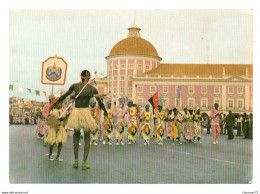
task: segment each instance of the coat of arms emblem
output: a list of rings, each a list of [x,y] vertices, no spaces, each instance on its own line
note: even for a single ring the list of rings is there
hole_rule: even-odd
[[[47,67],[46,74],[46,78],[51,81],[56,81],[60,79],[61,78],[62,70],[59,66],[58,68],[54,62],[54,65],[52,66]]]

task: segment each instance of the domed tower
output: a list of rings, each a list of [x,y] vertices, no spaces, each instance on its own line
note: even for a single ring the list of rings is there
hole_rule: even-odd
[[[115,101],[120,96],[128,96],[131,100],[133,91],[132,80],[133,75],[140,75],[157,67],[158,67],[162,58],[158,56],[158,54],[156,50],[152,44],[140,36],[140,28],[135,24],[128,28],[129,32],[127,38],[123,39],[113,46],[109,54],[106,58],[107,60],[107,74],[108,88],[111,92],[112,100]]]

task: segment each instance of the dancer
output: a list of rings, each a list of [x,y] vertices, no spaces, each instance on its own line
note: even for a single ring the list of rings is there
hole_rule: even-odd
[[[136,143],[137,133],[138,133],[137,130],[137,113],[136,106],[134,105],[132,100],[131,100],[127,103],[128,107],[129,119],[129,123],[127,127],[128,135],[128,144],[131,145],[132,143]]]
[[[171,117],[172,119],[173,110],[169,109],[168,108],[166,119],[165,121],[166,125],[165,123],[166,131],[166,137],[167,141],[169,139],[170,141],[171,135],[172,124]]]
[[[193,118],[194,122],[195,134],[193,140],[194,143],[196,143],[196,139],[195,139],[197,136],[197,140],[200,144],[201,142],[201,126],[202,118],[200,113],[200,109],[197,109],[197,110]]]
[[[103,145],[107,144],[106,143],[106,139],[108,145],[112,145],[111,141],[113,137],[113,122],[112,120],[113,116],[113,112],[111,108],[111,100],[110,98],[107,102],[107,110],[108,116],[104,118],[104,128],[103,126],[104,130]]]
[[[175,114],[171,115],[170,120],[172,121],[171,136],[171,137],[173,141],[173,145],[175,145],[174,139],[177,139],[178,141],[178,145],[181,145],[182,144],[180,140],[180,136],[181,136],[180,132],[180,128],[179,123],[181,123],[181,121],[180,114],[178,114],[178,110],[175,108],[174,107],[173,112]]]
[[[162,108],[163,108],[162,104],[159,104],[158,106],[158,110],[155,111],[155,128],[157,140],[157,143],[160,145],[164,144],[163,143],[163,139],[165,132],[165,125],[164,121],[165,117],[165,113]]]
[[[147,103],[145,106],[145,110],[142,115],[142,121],[143,119],[142,128],[142,134],[144,141],[144,145],[146,145],[150,143],[150,138],[152,126],[153,115],[150,110],[150,106],[148,102]]]
[[[88,155],[90,146],[90,132],[96,129],[97,125],[91,114],[89,107],[89,101],[91,97],[95,96],[100,108],[104,111],[104,115],[107,116],[107,112],[104,106],[99,97],[96,97],[98,93],[97,89],[91,85],[87,84],[91,76],[89,70],[85,70],[81,72],[81,82],[73,84],[65,94],[60,97],[56,103],[62,101],[73,92],[75,92],[75,95],[79,97],[75,99],[75,107],[72,111],[69,118],[68,123],[68,127],[74,129],[73,141],[74,143],[74,152],[75,160],[73,164],[73,168],[78,168],[78,154],[80,135],[80,129],[83,128],[84,134],[84,143],[85,141],[82,167],[83,170],[90,168],[90,165],[86,163]]]
[[[184,140],[186,140],[190,142],[191,142],[192,138],[193,140],[192,131],[192,127],[193,123],[191,114],[189,113],[187,108],[184,108],[183,121],[183,126]]]
[[[62,150],[62,144],[66,143],[67,139],[67,134],[63,126],[63,120],[67,119],[65,114],[61,119],[58,119],[64,110],[62,107],[62,103],[60,102],[54,105],[52,111],[51,109],[50,115],[48,118],[47,123],[50,127],[47,137],[44,140],[46,143],[50,145],[49,158],[49,160],[54,160],[53,155],[52,157],[52,152],[55,144],[57,145],[58,149],[57,155],[55,160],[61,162],[64,160],[60,158],[61,148]],[[53,103],[59,99],[57,98],[55,99],[54,99]]]
[[[94,143],[92,144],[96,146],[97,146],[97,142],[99,131],[98,126],[100,122],[100,120],[98,116],[98,106],[97,108],[96,103],[93,97],[90,100],[90,108],[91,114],[95,121],[96,121],[97,125],[96,129],[95,129],[92,131],[91,132],[90,139],[91,137],[91,142],[90,144]]]
[[[219,105],[216,102],[214,105],[215,108],[212,111],[210,116],[211,120],[212,132],[213,136],[212,137],[212,142],[214,145],[219,143],[218,142],[217,140],[220,134],[221,130],[219,124],[219,118],[220,114],[218,110]]]
[[[119,98],[118,101],[118,105],[115,110],[113,114],[114,115],[115,131],[116,145],[120,145],[118,144],[124,145],[123,141],[125,125],[124,120],[125,113],[124,106],[124,98]]]

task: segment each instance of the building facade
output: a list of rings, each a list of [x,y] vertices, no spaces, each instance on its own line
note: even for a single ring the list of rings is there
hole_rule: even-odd
[[[205,112],[209,112],[213,107],[214,103],[219,103],[221,111],[225,112],[231,110],[234,112],[253,112],[253,64],[175,64],[161,63],[162,58],[158,54],[156,50],[152,44],[140,36],[140,29],[136,24],[127,29],[129,30],[128,37],[120,41],[113,47],[107,57],[107,77],[103,78],[97,78],[97,87],[100,93],[106,93],[110,91],[112,101],[115,103],[120,96],[127,96],[136,103],[141,104],[147,101],[156,91],[163,98],[165,107],[182,109],[186,107],[192,109],[199,108]]]

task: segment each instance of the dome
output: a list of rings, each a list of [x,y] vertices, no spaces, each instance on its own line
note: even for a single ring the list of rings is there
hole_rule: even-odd
[[[129,32],[128,37],[124,39],[123,39],[116,44],[114,46],[111,50],[109,54],[106,58],[117,55],[127,55],[131,54],[138,55],[143,55],[157,57],[158,57],[160,61],[162,59],[159,57],[157,52],[155,48],[151,43],[144,39],[140,37],[140,35],[139,31],[141,30],[138,26],[134,24],[134,25],[129,28],[128,27]]]
[[[141,38],[137,37],[129,37],[127,38],[122,40],[117,43],[111,50],[109,54],[109,56],[120,55],[133,54],[142,55],[146,55],[150,56],[159,57],[157,52],[153,45],[149,42]]]

